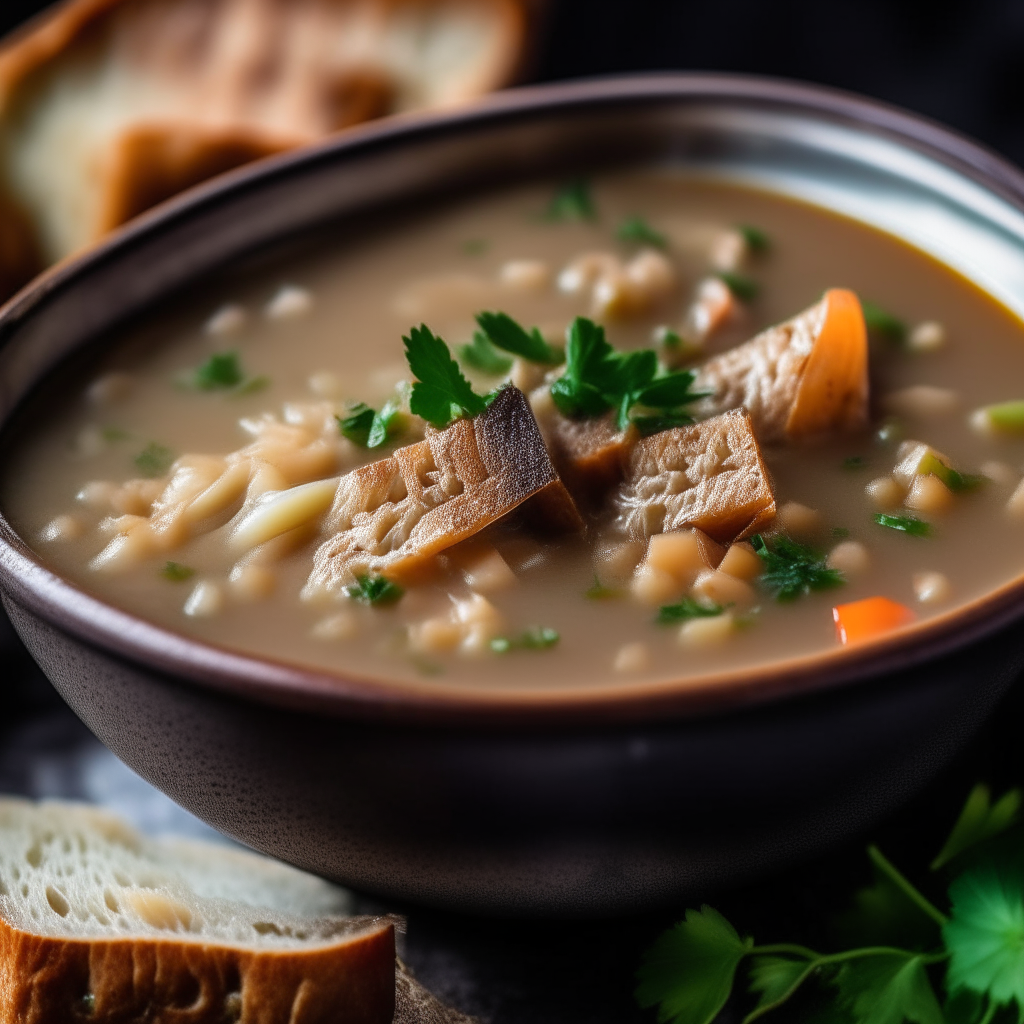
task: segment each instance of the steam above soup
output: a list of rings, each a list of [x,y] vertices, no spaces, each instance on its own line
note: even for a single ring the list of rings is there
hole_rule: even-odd
[[[973,285],[893,238],[825,212],[768,194],[650,170],[481,198],[409,222],[368,228],[344,242],[323,239],[275,264],[240,268],[137,327],[90,365],[88,385],[52,382],[25,418],[4,475],[3,508],[55,568],[115,604],[213,643],[364,676],[410,679],[439,675],[471,686],[548,687],[692,677],[869,641],[979,597],[1024,570],[1024,403],[1006,382],[1024,380],[1024,334],[1018,322]]]

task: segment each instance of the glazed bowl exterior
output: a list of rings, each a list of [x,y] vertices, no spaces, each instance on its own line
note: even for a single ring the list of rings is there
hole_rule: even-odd
[[[971,736],[1021,670],[1024,583],[1016,580],[980,600],[882,643],[704,679],[583,689],[527,688],[514,695],[425,683],[417,687],[351,678],[213,647],[147,623],[92,596],[51,572],[5,519],[0,518],[0,590],[14,627],[62,696],[96,735],[134,770],[212,826],[250,846],[348,885],[389,898],[488,913],[563,915],[624,913],[673,902],[813,853],[864,828],[914,793]],[[1024,308],[1024,178],[996,157],[927,122],[851,96],[763,79],[671,74],[519,90],[445,117],[389,121],[233,174],[158,208],[88,254],[39,278],[0,312],[0,421],[8,422],[29,393],[68,355],[109,335],[114,327],[243,257],[317,229],[503,184],[573,174],[621,163],[666,162],[698,175],[745,182],[806,199],[881,226],[962,270],[1017,312]]]

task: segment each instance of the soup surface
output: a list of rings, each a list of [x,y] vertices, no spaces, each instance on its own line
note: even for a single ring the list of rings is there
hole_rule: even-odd
[[[810,206],[749,189],[650,170],[474,197],[441,210],[332,237],[229,273],[167,306],[42,390],[8,440],[2,487],[3,512],[54,569],[117,606],[211,643],[360,676],[493,687],[573,687],[694,677],[834,649],[949,611],[1024,572],[1024,407],[1014,404],[1024,379],[1024,330],[1014,317],[964,279],[892,237]],[[756,334],[810,309],[804,318],[741,349]],[[467,380],[441,359],[438,338],[445,340]],[[866,321],[867,370],[858,359]]]

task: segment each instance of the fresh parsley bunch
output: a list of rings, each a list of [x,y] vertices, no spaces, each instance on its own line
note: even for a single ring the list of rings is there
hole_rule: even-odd
[[[950,835],[930,867],[934,873],[957,867],[948,888],[948,910],[938,908],[874,846],[867,848],[877,883],[858,894],[858,922],[868,944],[827,955],[793,942],[756,946],[752,938],[742,938],[726,918],[710,907],[686,911],[685,919],[663,934],[647,952],[637,975],[636,999],[643,1008],[657,1006],[659,1024],[711,1024],[732,993],[741,963],[746,967],[749,993],[757,1000],[742,1022],[748,1024],[782,1006],[810,983],[822,988],[829,1007],[822,1019],[841,1024],[1024,1024],[1024,832],[1012,828],[1020,814],[1021,792],[1013,789],[993,804],[987,787],[979,785],[972,791]],[[892,945],[894,934],[917,936],[914,941]]]

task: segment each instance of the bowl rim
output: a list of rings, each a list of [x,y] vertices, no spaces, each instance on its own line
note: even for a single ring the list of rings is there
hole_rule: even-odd
[[[958,608],[854,649],[836,648],[769,664],[659,682],[627,681],[586,687],[502,689],[432,679],[416,682],[357,676],[220,647],[144,620],[87,592],[47,567],[0,513],[0,588],[4,598],[70,636],[183,684],[204,686],[258,702],[350,718],[435,726],[566,727],[686,718],[730,712],[800,694],[819,693],[915,668],[995,633],[1024,616],[1024,577],[1012,580]],[[66,259],[36,278],[0,309],[0,340],[49,298],[136,244],[236,192],[260,187],[301,167],[446,134],[467,134],[479,127],[555,113],[571,114],[618,104],[704,102],[782,109],[841,122],[929,155],[1024,212],[1024,175],[1005,159],[948,128],[881,102],[830,88],[759,76],[701,72],[626,75],[520,87],[447,113],[402,115],[352,129],[314,145],[261,160],[202,184],[143,214],[84,254]]]

